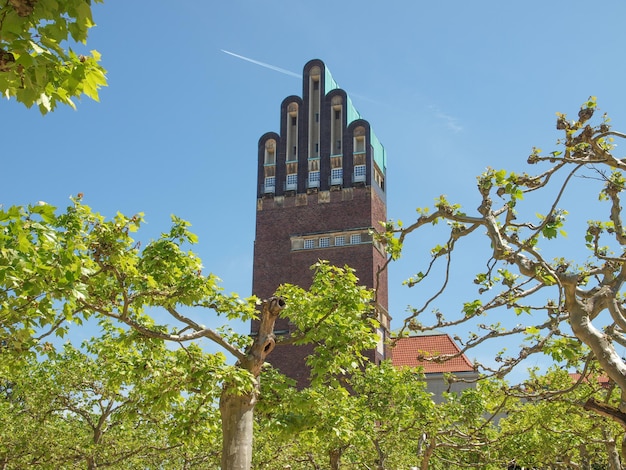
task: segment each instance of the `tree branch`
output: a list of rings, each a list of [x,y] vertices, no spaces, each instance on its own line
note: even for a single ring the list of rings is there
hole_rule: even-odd
[[[626,414],[618,409],[605,403],[597,401],[593,398],[589,398],[583,407],[586,411],[587,410],[593,411],[601,415],[611,419],[619,424],[624,428],[626,428]]]

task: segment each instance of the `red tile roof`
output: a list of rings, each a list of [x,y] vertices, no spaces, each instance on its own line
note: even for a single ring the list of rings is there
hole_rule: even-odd
[[[600,385],[604,388],[608,388],[610,385],[610,381],[609,377],[603,375],[596,377],[596,381],[597,380],[599,385]],[[579,373],[570,373],[569,375],[571,378],[573,382],[578,382],[581,378],[581,374]],[[587,378],[583,378],[583,382],[588,382]]]
[[[392,364],[397,367],[407,366],[414,367],[422,366],[425,373],[464,372],[474,371],[473,365],[464,354],[458,356],[441,362],[434,360],[424,360],[419,358],[458,354],[460,350],[458,346],[448,334],[433,334],[431,335],[415,336],[399,338],[395,342],[395,346],[391,348]]]

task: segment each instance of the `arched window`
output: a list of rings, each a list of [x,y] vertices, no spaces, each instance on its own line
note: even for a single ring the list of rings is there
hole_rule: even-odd
[[[298,158],[298,110],[299,108],[297,103],[290,103],[287,108],[286,127],[287,138],[286,145],[286,161],[296,161]]]
[[[264,165],[276,165],[276,141],[273,139],[268,139],[265,144]]]
[[[275,193],[276,180],[275,176],[276,172],[276,139],[269,139],[265,142],[264,155],[264,174],[263,193],[268,194]]]
[[[355,154],[365,153],[366,149],[366,135],[365,128],[361,126],[355,128],[353,135],[354,135],[353,148]]]
[[[311,68],[309,75],[309,139],[308,158],[319,158],[320,127],[319,116],[321,105],[321,89],[320,91],[321,69],[316,66]]]
[[[343,111],[342,96],[333,96],[331,103],[330,117],[331,123],[331,144],[330,155],[342,155],[342,138],[343,118],[342,120]]]
[[[366,160],[366,132],[364,126],[359,126],[355,128],[353,135],[353,165],[354,169],[353,182],[365,182],[367,173]]]

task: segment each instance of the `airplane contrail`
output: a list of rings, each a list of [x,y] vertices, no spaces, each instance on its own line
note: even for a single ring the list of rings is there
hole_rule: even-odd
[[[298,74],[285,69],[284,69],[268,64],[243,56],[234,53],[223,49],[221,51],[227,54],[232,56],[252,63],[284,74],[294,77],[298,78],[302,78],[302,76]]]
[[[297,78],[302,79],[302,75],[296,73],[288,70],[284,69],[262,62],[222,49],[219,49],[223,52],[234,57],[247,61],[252,63],[269,69],[275,71]],[[366,101],[369,101],[377,104],[381,104],[380,102],[364,96],[363,95],[351,94],[350,96]]]

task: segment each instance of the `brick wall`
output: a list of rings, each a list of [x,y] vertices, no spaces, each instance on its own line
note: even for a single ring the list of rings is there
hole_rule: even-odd
[[[338,266],[348,265],[355,270],[361,284],[371,288],[375,286],[376,269],[385,262],[385,256],[371,243],[314,249],[291,250],[291,236],[320,232],[339,231],[355,228],[382,227],[378,222],[386,217],[384,204],[370,186],[333,191],[263,199],[258,200],[253,275],[253,293],[261,298],[272,296],[280,284],[288,282],[308,289],[312,279],[311,266],[321,259]],[[283,346],[276,348],[268,358],[271,363],[287,375],[297,380],[299,386],[304,386],[308,377],[308,371],[304,365],[304,359],[311,352],[310,348]],[[387,276],[383,274],[378,290],[378,303],[387,311]],[[287,319],[280,319],[276,324],[276,330],[289,330]],[[257,325],[253,321],[252,332],[256,331]]]

